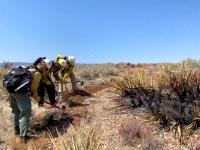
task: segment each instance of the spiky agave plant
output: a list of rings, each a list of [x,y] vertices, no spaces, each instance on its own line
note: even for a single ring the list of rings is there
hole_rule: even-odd
[[[14,65],[12,63],[4,61],[2,67],[4,69],[11,69]]]
[[[199,70],[200,66],[200,60],[197,60],[189,58],[187,59],[185,59],[181,61],[181,64],[182,68],[189,69],[198,68]]]
[[[59,150],[98,150],[102,149],[103,143],[103,138],[102,140],[103,133],[103,129],[102,131],[99,125],[93,124],[88,129],[86,123],[81,122],[80,126],[78,127],[72,127],[69,129],[68,130],[66,134],[61,135],[57,130],[58,140],[55,139],[50,131],[49,131],[48,135],[51,142],[54,147],[54,149]]]
[[[135,98],[140,100],[146,103],[145,107],[148,107],[153,115],[158,119],[162,121],[167,121],[168,118],[177,122],[170,128],[176,129],[178,135],[178,139],[181,140],[184,136],[188,137],[197,126],[199,124],[200,118],[199,100],[200,100],[200,71],[194,71],[182,69],[180,72],[174,72],[170,70],[155,76],[150,76],[141,71],[132,73],[125,76],[115,81],[115,88],[120,92],[122,96],[126,97],[128,96],[133,99]],[[165,108],[167,110],[161,110]]]
[[[118,78],[113,81],[113,87],[116,88],[117,91],[124,97],[131,96],[129,97],[134,97],[136,93],[140,93],[145,87],[143,87],[147,85],[145,84],[150,82],[147,82],[147,76],[143,70],[137,70],[134,72],[130,72],[124,76]],[[151,83],[153,83],[152,81]]]
[[[10,69],[11,68],[6,68],[2,67],[1,69],[0,67],[0,89],[3,90],[6,95],[9,94],[6,92],[8,91],[4,89],[6,88],[3,87],[3,80],[4,76]]]
[[[177,97],[176,99],[180,106],[179,117],[175,116],[171,116],[176,122],[176,124],[171,127],[177,130],[178,138],[181,142],[183,137],[187,137],[189,138],[192,132],[197,126],[198,123],[199,125],[200,117],[200,111],[198,101],[199,101],[200,89],[199,85],[200,81],[200,72],[190,70],[188,71],[184,69],[180,72],[168,72],[166,75],[165,79],[165,83],[168,87]]]
[[[171,70],[172,70],[172,65],[168,63],[161,63],[160,68],[160,72],[167,72]]]
[[[156,76],[153,76],[148,74],[142,70],[137,70],[137,71],[130,73],[126,75],[125,76],[115,80],[113,84],[114,88],[120,93],[122,97],[129,97],[133,99],[131,100],[133,108],[138,107],[139,107],[146,104],[149,109],[154,115],[158,114],[158,110],[154,110],[157,108],[153,106],[152,107],[153,101],[154,101],[157,106],[157,104],[154,99],[157,97],[157,89],[156,87],[158,86],[156,78]],[[137,106],[135,100],[139,103]]]

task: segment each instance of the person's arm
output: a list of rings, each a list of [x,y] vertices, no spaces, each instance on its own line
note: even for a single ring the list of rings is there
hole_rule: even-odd
[[[35,72],[34,74],[33,72],[32,79],[32,80],[30,88],[32,95],[32,96],[34,99],[35,100],[38,102],[40,101],[41,97],[39,96],[37,91],[41,80],[42,78],[42,76],[40,72]]]
[[[71,65],[66,71],[63,77],[64,81],[65,80],[70,76],[73,71],[74,67],[74,65]]]
[[[59,70],[57,70],[53,72],[53,75],[55,79],[59,82],[62,82],[62,80],[59,75]]]

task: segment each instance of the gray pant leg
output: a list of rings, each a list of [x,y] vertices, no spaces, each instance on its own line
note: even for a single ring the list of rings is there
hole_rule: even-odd
[[[73,90],[77,90],[76,82],[74,81],[76,81],[76,77],[73,71],[70,75],[70,79],[72,82],[72,88]]]
[[[30,97],[26,94],[15,94],[15,96],[19,110],[20,110],[19,121],[20,136],[24,137],[25,136],[27,135],[27,132],[29,124],[31,113],[31,101]]]
[[[15,129],[19,128],[19,122],[20,110],[19,110],[17,102],[14,96],[15,95],[10,94],[10,96],[9,100],[11,109],[12,117],[13,124]]]

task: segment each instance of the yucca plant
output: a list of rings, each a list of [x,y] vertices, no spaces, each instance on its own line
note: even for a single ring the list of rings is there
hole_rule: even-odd
[[[135,101],[136,100],[132,100],[132,104],[134,108],[140,106],[144,105],[146,103],[153,114],[155,114],[158,112],[155,112],[151,105],[152,103],[152,102],[156,96],[157,91],[156,88],[158,85],[156,81],[152,76],[150,76],[147,74],[142,70],[137,70],[137,71],[130,73],[119,79],[116,79],[113,84],[113,85],[117,90],[123,97],[129,97],[133,99],[136,99],[139,104],[137,105]]]
[[[102,131],[100,132],[101,129],[97,125],[93,125],[89,128],[88,129],[86,124],[82,122],[80,126],[76,128],[77,127],[72,127],[65,133],[67,134],[61,135],[57,130],[58,137],[59,138],[55,139],[50,131],[49,132],[49,138],[52,144],[56,150],[98,150],[102,149],[103,144],[102,139]]]
[[[181,142],[183,136],[189,137],[194,129],[196,128],[199,121],[199,113],[200,109],[196,105],[196,101],[198,104],[200,92],[199,89],[200,77],[200,73],[196,71],[187,71],[183,69],[181,72],[174,73],[172,72],[168,72],[167,77],[164,79],[167,79],[165,85],[167,85],[171,90],[177,97],[177,99],[176,99],[179,103],[179,110],[178,108],[179,114],[179,118],[174,118],[177,123],[171,128],[177,128],[178,138]]]
[[[133,104],[135,99],[141,100],[144,105],[156,118],[162,122],[166,122],[166,125],[169,125],[171,121],[175,121],[177,124],[173,124],[171,128],[176,129],[178,134],[178,138],[181,142],[182,137],[189,137],[194,129],[198,126],[200,119],[200,111],[199,107],[200,93],[200,71],[195,70],[197,71],[187,70],[183,68],[178,72],[171,71],[167,65],[167,69],[164,69],[165,71],[158,75],[150,75],[143,72],[136,72],[127,75],[119,79],[116,79],[115,83],[113,84],[116,89],[120,92],[123,97],[128,97],[132,98]]]
[[[133,95],[132,94],[132,93],[141,91],[141,90],[145,88],[142,86],[146,85],[144,83],[146,79],[146,77],[143,71],[139,70],[135,72],[131,72],[121,78],[117,79],[113,81],[113,85],[117,90],[121,94],[125,97],[128,96],[135,96]]]
[[[160,66],[160,72],[167,72],[171,70],[172,70],[172,64],[166,63],[161,63]]]
[[[187,59],[185,59],[181,61],[182,68],[189,69],[197,68],[200,69],[200,60],[197,60],[189,58]]]
[[[7,69],[9,69],[13,67],[14,65],[12,63],[4,61],[2,67],[2,68]]]
[[[6,91],[5,88],[3,86],[3,79],[4,75],[8,72],[10,68],[0,68],[0,89],[4,91],[5,94],[9,94],[7,93],[7,89]]]

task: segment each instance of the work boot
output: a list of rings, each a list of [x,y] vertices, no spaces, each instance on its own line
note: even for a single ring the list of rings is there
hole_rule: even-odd
[[[58,104],[56,100],[55,102],[51,103],[50,102],[51,108],[58,108],[57,104]]]
[[[30,140],[30,136],[26,136],[28,135],[24,136],[20,136],[20,139],[21,143],[27,144],[28,140]]]

